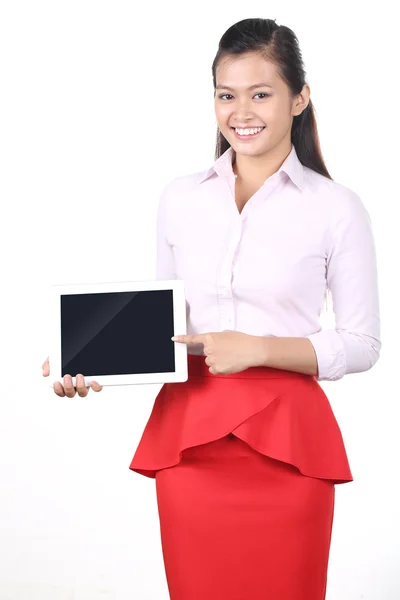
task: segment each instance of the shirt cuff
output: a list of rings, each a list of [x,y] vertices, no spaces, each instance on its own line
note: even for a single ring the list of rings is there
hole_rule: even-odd
[[[314,348],[316,354],[318,366],[318,372],[317,381],[324,381],[322,380],[334,381],[342,378],[346,373],[346,356],[344,344],[339,334],[336,330],[323,330],[316,333],[306,336],[311,342]]]

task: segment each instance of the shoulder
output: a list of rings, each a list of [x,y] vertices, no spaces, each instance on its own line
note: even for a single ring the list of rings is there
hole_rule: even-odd
[[[347,186],[332,180],[318,173],[307,167],[304,167],[304,173],[305,193],[320,205],[321,203],[323,208],[333,221],[337,219],[350,218],[360,215],[368,215],[366,207],[359,194]]]
[[[205,169],[194,173],[178,176],[170,180],[163,186],[161,194],[161,200],[167,201],[169,203],[179,204],[180,200],[187,199],[189,193],[194,192],[198,189],[200,189],[200,183],[210,170]]]

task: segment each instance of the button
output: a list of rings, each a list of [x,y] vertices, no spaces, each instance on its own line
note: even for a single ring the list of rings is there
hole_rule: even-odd
[[[228,288],[222,288],[221,290],[221,294],[224,296],[230,296],[231,294],[231,290]]]

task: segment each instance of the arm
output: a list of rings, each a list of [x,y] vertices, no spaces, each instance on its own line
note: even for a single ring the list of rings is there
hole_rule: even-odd
[[[331,292],[335,317],[335,329],[321,330],[304,338],[266,337],[264,340],[263,365],[316,375],[318,380],[338,380],[346,374],[366,371],[376,363],[379,357],[381,344],[377,269],[375,247],[369,214],[357,194],[345,189],[344,195],[337,198],[337,204],[331,208],[336,209],[332,222],[329,246],[327,252],[327,285]]]
[[[169,189],[172,182],[169,182],[163,189],[160,196],[157,213],[157,224],[156,228],[157,232],[156,251],[156,280],[172,280],[176,279],[174,259],[172,247],[168,242],[167,235],[168,227],[167,214],[167,198]]]
[[[257,366],[267,366],[272,368],[283,369],[311,375],[318,376],[318,367],[316,354],[313,345],[309,339],[302,337],[260,337],[260,361]]]

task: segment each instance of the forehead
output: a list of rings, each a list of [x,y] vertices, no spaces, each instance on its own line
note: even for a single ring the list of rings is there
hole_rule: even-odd
[[[237,89],[246,89],[255,83],[262,82],[269,84],[273,87],[278,87],[279,83],[279,78],[276,65],[269,61],[258,53],[253,53],[255,52],[237,56],[227,56],[221,59],[216,70],[216,86],[225,85]]]

